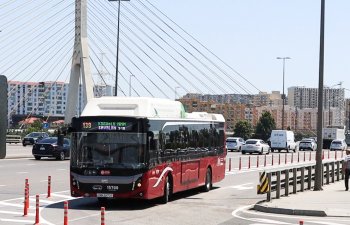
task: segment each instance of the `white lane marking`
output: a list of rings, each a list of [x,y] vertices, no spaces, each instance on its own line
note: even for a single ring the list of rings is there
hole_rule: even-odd
[[[31,220],[21,220],[7,219],[0,219],[0,221],[7,222],[11,222],[24,223],[28,223],[32,224],[34,222]]]
[[[245,211],[245,213],[248,208],[252,208],[253,206],[254,205],[249,205],[247,206],[243,206],[236,209],[232,212],[232,216],[242,220],[255,222],[259,222],[264,220],[266,219],[250,218],[245,218],[241,216],[240,216],[237,214],[241,211]],[[282,222],[278,221],[274,221],[277,222],[281,222],[279,223],[275,223],[273,224],[278,224],[291,225],[291,223],[287,223],[280,221]],[[272,219],[271,221],[273,221]]]
[[[38,182],[41,182],[39,183],[48,182],[47,178],[46,180],[42,180]]]
[[[2,214],[6,214],[19,215],[23,216],[23,213],[10,211],[1,211],[0,209],[0,213]],[[28,216],[35,216],[35,214],[33,213],[28,213]]]
[[[28,172],[15,172],[18,174],[28,174]]]
[[[39,203],[43,203],[50,204],[56,203],[53,201],[45,200],[41,198],[39,199]],[[30,198],[30,201],[36,202],[36,198],[31,198],[30,196],[29,200]]]
[[[273,220],[268,219],[260,218],[250,218],[258,222],[261,222],[269,224],[280,224],[282,225],[291,224],[286,222]]]
[[[66,171],[68,169],[57,169],[57,171]]]
[[[10,206],[23,208],[23,204],[17,204],[9,203],[2,201],[0,201],[0,205]],[[23,199],[22,197],[21,199]]]
[[[64,195],[53,193],[51,193],[51,196],[59,197],[65,199],[76,199],[76,198],[69,195]]]
[[[26,166],[36,166],[38,164],[26,164]]]
[[[307,223],[314,223],[318,224],[333,225],[345,225],[347,224],[342,224],[329,222],[319,221],[307,221]]]
[[[7,185],[0,185],[0,187],[5,187]]]
[[[224,187],[221,189],[231,189],[244,190],[248,190],[253,189],[253,186],[246,187],[249,185],[251,185],[254,183],[246,183],[244,184],[237,185]]]

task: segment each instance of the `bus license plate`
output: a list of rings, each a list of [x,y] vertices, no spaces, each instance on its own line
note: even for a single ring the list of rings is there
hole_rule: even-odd
[[[113,194],[111,193],[97,193],[97,195],[95,196],[99,197],[112,198],[113,196]]]

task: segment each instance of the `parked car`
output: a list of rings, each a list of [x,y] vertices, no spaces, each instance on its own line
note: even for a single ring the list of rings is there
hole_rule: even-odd
[[[243,138],[237,137],[228,137],[226,140],[226,146],[228,151],[241,151],[241,149],[244,144],[245,143]]]
[[[242,153],[242,154],[251,153],[249,154],[256,153],[263,154],[265,151],[267,155],[268,154],[270,153],[270,146],[262,140],[260,139],[248,139],[242,147],[241,149]]]
[[[66,138],[64,138],[62,147],[57,144],[58,138],[56,137],[49,137],[44,139],[43,139],[34,144],[32,150],[32,154],[36,160],[40,160],[43,157],[53,157],[57,159],[58,160],[63,160],[68,157],[70,157],[70,140]]]
[[[47,133],[43,132],[33,132],[28,134],[23,138],[22,142],[23,146],[29,145],[33,145],[39,140],[49,137],[49,135]]]
[[[347,149],[347,145],[344,139],[341,139],[337,140],[333,140],[331,143],[330,148],[331,152],[333,150],[345,150]]]
[[[301,140],[299,144],[299,150],[308,150],[315,151],[317,148],[317,144],[314,139],[309,138],[305,138]]]

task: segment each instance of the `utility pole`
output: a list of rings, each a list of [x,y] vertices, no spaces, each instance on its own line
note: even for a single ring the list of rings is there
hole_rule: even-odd
[[[322,181],[323,177],[322,170],[322,162],[323,140],[322,133],[323,125],[323,93],[324,83],[323,85],[324,79],[324,32],[325,10],[325,0],[321,0],[321,10],[320,33],[320,43],[319,66],[319,75],[318,98],[318,105],[317,128],[317,144],[316,161],[315,176],[315,180],[314,191],[319,191],[323,190],[322,187]]]

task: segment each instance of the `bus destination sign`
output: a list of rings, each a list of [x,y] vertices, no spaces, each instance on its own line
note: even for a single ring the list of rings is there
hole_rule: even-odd
[[[82,130],[89,130],[108,131],[127,131],[132,129],[132,123],[130,122],[119,122],[111,121],[107,122],[103,121],[92,121],[90,122],[82,122]]]

